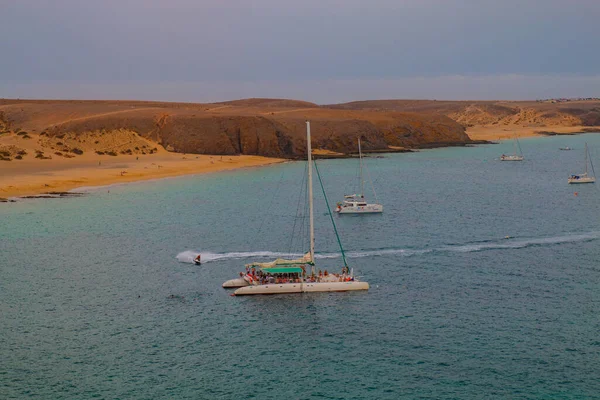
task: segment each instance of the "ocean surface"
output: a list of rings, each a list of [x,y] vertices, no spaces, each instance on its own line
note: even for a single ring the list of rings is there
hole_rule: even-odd
[[[351,267],[372,286],[368,292],[234,297],[220,285],[238,274],[250,260],[270,260],[279,254],[306,252],[304,162],[101,188],[81,198],[37,200],[0,204],[0,398],[81,399],[235,399],[560,398],[600,398],[600,185],[567,185],[568,175],[583,172],[584,142],[588,142],[593,160],[600,169],[600,134],[521,139],[525,162],[498,162],[501,153],[512,153],[512,141],[470,148],[450,148],[366,158],[370,178],[385,209],[383,215],[334,215]],[[315,176],[317,268],[334,272],[342,266],[340,255],[318,181]],[[319,161],[319,168],[332,208],[344,193],[357,191],[357,159]],[[200,251],[205,263],[196,267],[190,259]],[[572,146],[573,151],[558,151],[561,146]],[[367,197],[374,197],[367,183]]]

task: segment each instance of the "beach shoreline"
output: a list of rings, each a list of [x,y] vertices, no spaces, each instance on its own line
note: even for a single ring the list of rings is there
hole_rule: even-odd
[[[65,160],[15,160],[1,164],[0,175],[0,199],[15,199],[24,196],[42,195],[51,192],[62,192],[89,191],[108,186],[200,174],[219,172],[264,166],[287,161],[283,159],[241,155],[224,156],[171,153],[165,153],[140,156],[121,155],[116,157],[91,155]]]
[[[80,190],[90,191],[109,186],[192,175],[243,169],[243,168],[264,166],[289,161],[285,159],[243,155],[202,155],[170,152],[159,146],[155,154],[141,154],[111,156],[88,153],[71,158],[38,159],[31,157],[22,160],[0,161],[0,200],[17,199],[26,196],[38,196],[53,192],[74,192]],[[493,141],[509,140],[516,136],[520,138],[531,137],[543,137],[551,135],[567,135],[587,133],[596,129],[600,133],[600,127],[579,126],[565,127],[558,126],[548,127],[499,127],[494,125],[469,127],[466,132],[472,140]]]
[[[600,132],[600,126],[585,126],[581,125],[573,126],[543,126],[533,127],[511,126],[485,125],[477,125],[479,126],[468,127],[466,130],[467,135],[473,140],[482,140],[495,141],[509,139],[516,137],[522,138],[529,137],[543,137],[553,135],[572,135],[596,132]]]

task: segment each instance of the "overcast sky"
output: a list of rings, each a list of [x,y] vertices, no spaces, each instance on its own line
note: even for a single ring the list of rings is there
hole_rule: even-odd
[[[245,97],[277,97],[296,98],[322,103],[381,98],[492,99],[532,99],[544,97],[600,96],[600,0],[298,0],[0,0],[0,97],[143,99],[185,101],[215,101]]]

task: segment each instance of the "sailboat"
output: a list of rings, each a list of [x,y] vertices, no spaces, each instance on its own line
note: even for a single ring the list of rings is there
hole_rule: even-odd
[[[524,159],[517,136],[515,135],[513,144],[514,148],[514,154],[512,155],[508,155],[502,154],[500,158],[500,161],[523,161]],[[520,155],[517,153],[517,146],[519,150]]]
[[[336,211],[340,214],[351,214],[374,213],[379,213],[383,212],[383,207],[381,204],[373,203],[368,203],[364,195],[363,163],[360,138],[358,139],[359,159],[359,170],[360,190],[361,190],[360,194],[344,195],[344,201],[337,204]],[[374,196],[376,197],[375,192],[373,187]]]
[[[309,252],[300,258],[291,260],[279,259],[265,263],[254,262],[246,265],[246,273],[241,272],[239,278],[230,280],[224,283],[222,287],[239,287],[232,295],[238,296],[243,295],[258,295],[315,292],[335,292],[369,290],[369,283],[360,281],[355,275],[353,269],[348,267],[344,251],[331,212],[329,214],[339,244],[344,265],[339,274],[335,273],[316,274],[314,259],[314,223],[313,190],[312,180],[313,168],[310,132],[310,122],[307,120],[307,149],[308,177],[307,181],[309,206],[309,228],[310,234]],[[316,162],[315,169],[319,178],[325,199],[327,201]]]
[[[568,179],[568,184],[573,184],[594,183],[595,181],[595,173],[591,159],[591,157],[589,157],[589,153],[587,143],[585,145],[585,173],[576,175],[571,175]],[[588,176],[588,158],[592,169],[593,176]]]

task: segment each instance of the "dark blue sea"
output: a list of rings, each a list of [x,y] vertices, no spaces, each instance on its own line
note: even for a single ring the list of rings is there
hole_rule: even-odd
[[[600,398],[600,184],[567,185],[568,175],[584,171],[584,141],[589,145],[593,161],[600,167],[600,134],[521,139],[525,162],[498,162],[501,153],[512,153],[512,142],[468,148],[449,148],[367,158],[368,175],[385,210],[382,215],[334,216],[351,268],[372,286],[368,292],[236,297],[221,287],[222,282],[236,276],[246,262],[306,251],[304,162],[101,188],[80,198],[33,200],[0,204],[0,398],[79,399],[235,399],[560,398]],[[337,270],[343,264],[321,190],[315,177],[316,243],[318,269]],[[318,165],[331,206],[357,187],[357,159],[319,161]],[[189,261],[199,251],[205,262],[199,267]],[[368,183],[366,196],[375,198]]]

